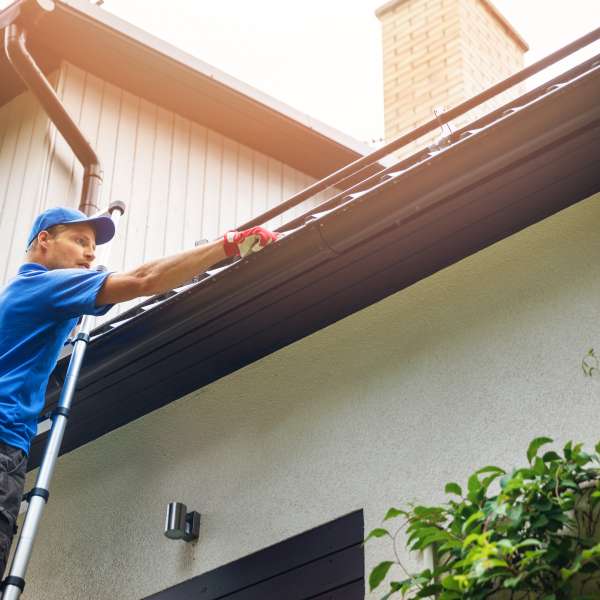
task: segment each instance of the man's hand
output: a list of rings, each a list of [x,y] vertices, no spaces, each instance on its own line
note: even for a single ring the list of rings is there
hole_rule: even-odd
[[[225,234],[223,238],[223,244],[224,250],[227,256],[241,256],[242,258],[249,254],[259,251],[267,245],[277,240],[279,235],[277,232],[273,232],[261,227],[254,227],[240,232],[236,231],[230,231]]]

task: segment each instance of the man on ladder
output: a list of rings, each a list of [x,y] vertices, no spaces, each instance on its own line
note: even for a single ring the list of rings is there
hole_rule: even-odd
[[[28,238],[27,261],[0,294],[0,581],[4,573],[22,497],[30,441],[36,434],[38,418],[44,407],[47,382],[56,364],[59,354],[69,335],[82,315],[103,315],[116,303],[140,297],[163,293],[186,282],[227,257],[242,256],[259,250],[276,239],[278,235],[260,227],[240,232],[229,231],[221,239],[174,255],[149,262],[125,273],[114,273],[89,270],[95,258],[96,246],[110,241],[115,234],[115,225],[109,216],[88,217],[82,212],[67,208],[51,208],[37,217]]]

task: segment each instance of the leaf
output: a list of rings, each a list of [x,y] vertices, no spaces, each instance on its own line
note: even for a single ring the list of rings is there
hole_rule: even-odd
[[[390,592],[384,595],[380,600],[388,600],[393,595],[398,592],[404,593],[412,587],[412,579],[406,579],[402,581],[390,581]]]
[[[553,439],[546,437],[538,437],[533,440],[530,444],[527,451],[527,457],[529,462],[531,463],[533,459],[537,454],[540,447],[546,444],[553,442]]]
[[[463,525],[462,529],[463,533],[467,533],[469,528],[474,522],[478,521],[482,521],[485,517],[484,513],[481,511],[477,511],[477,512],[471,515],[466,521]]]
[[[423,549],[435,541],[446,541],[450,536],[450,534],[442,529],[434,526],[425,526],[423,527],[415,528],[407,540],[406,544],[413,550]]]
[[[595,449],[596,453],[600,454],[600,441],[595,445]]]
[[[549,513],[548,514],[550,519],[556,522],[558,522],[564,524],[568,524],[572,522],[568,515],[563,513],[559,511],[553,511]]]
[[[483,491],[484,489],[486,492],[488,488],[491,483],[496,479],[502,475],[502,473],[496,472],[483,479],[481,483]]]
[[[475,533],[471,533],[464,540],[462,545],[463,549],[467,549],[468,547],[474,543],[479,542],[482,536],[479,534]]]
[[[519,549],[524,547],[533,546],[542,546],[542,542],[540,540],[533,538],[528,538],[518,543],[515,547],[515,549]]]
[[[390,581],[390,591],[386,595],[381,597],[381,600],[388,600],[397,592],[402,592],[410,589],[411,585],[411,579],[406,579],[403,581]]]
[[[493,558],[485,561],[485,567],[489,569],[493,568],[504,567],[508,567],[508,565],[506,561],[499,559]]]
[[[569,569],[563,568],[561,568],[560,573],[561,573],[561,577],[563,581],[566,581],[571,578],[574,574],[574,572]]]
[[[408,578],[401,581],[391,581],[390,583],[390,587],[395,591],[401,591],[404,587],[405,589],[411,586],[413,582],[412,578]]]
[[[515,588],[521,581],[524,575],[525,574],[522,574],[518,576],[505,579],[503,583],[503,587],[508,589]]]
[[[381,528],[374,528],[368,535],[365,539],[363,543],[364,545],[369,539],[374,538],[379,538],[383,537],[388,536],[392,537],[389,532],[385,529]]]
[[[450,535],[447,531],[439,530],[437,532],[433,533],[427,535],[421,539],[420,547],[425,548],[436,542],[445,542],[451,539]]]
[[[462,497],[462,488],[457,483],[451,482],[446,484],[445,489],[445,493],[450,494],[455,494]]]
[[[515,490],[520,490],[524,485],[522,469],[518,472],[514,473],[512,477],[508,477],[506,476],[501,479],[501,484],[503,491],[507,494]]]
[[[587,550],[582,551],[581,556],[583,560],[589,560],[596,557],[600,556],[600,543],[595,546]]]
[[[422,588],[415,597],[418,598],[428,598],[433,596],[438,593],[442,590],[442,586],[438,584],[432,584]]]
[[[503,550],[505,554],[511,554],[515,549],[515,547],[509,539],[502,539],[497,542],[497,546],[502,550]]]
[[[590,462],[592,460],[591,456],[584,452],[578,451],[580,452],[575,453],[573,457],[574,462],[579,466],[583,466]]]
[[[510,520],[512,528],[517,528],[521,525],[521,521],[523,514],[523,504],[517,504],[508,511],[507,515]]]
[[[460,591],[461,588],[454,575],[449,575],[442,580],[442,585],[444,589],[454,591]]]
[[[502,469],[496,466],[490,465],[487,466],[482,468],[477,471],[476,470],[476,474],[492,473],[505,474],[506,472]]]
[[[478,477],[477,478],[477,474],[474,474],[469,477],[468,482],[468,488],[469,492],[474,493],[475,493],[481,489],[481,484]]]
[[[575,481],[568,479],[563,479],[565,480],[561,480],[561,484],[565,487],[571,488],[579,491],[579,487]]]
[[[543,497],[538,500],[532,501],[530,505],[532,509],[538,512],[547,512],[553,508],[553,504],[547,497]]]
[[[371,572],[369,577],[369,581],[370,591],[376,589],[385,578],[389,570],[394,563],[395,562],[389,561],[383,561],[373,568]]]
[[[528,468],[523,468],[515,471],[514,476],[516,478],[520,478],[522,484],[524,479],[533,479],[535,478],[535,474],[532,469]]]
[[[549,520],[545,514],[541,514],[532,522],[531,526],[533,529],[537,529],[543,527],[549,523]]]
[[[449,550],[460,549],[461,547],[461,542],[457,540],[451,539],[446,542],[442,545],[437,548],[437,551],[440,555],[445,552]]]
[[[384,521],[395,518],[399,516],[408,516],[408,513],[405,511],[391,507],[388,511],[385,516],[383,520]]]
[[[470,501],[474,504],[479,504],[482,499],[484,495],[484,489],[481,483],[478,478],[478,475],[475,473],[469,477],[468,482],[468,492],[467,496]]]
[[[441,507],[435,507],[415,506],[412,511],[411,520],[413,514],[420,522],[427,521],[426,525],[429,525],[446,521],[447,517],[445,508]]]
[[[541,459],[545,462],[557,461],[561,460],[561,458],[556,452],[552,451],[547,451],[549,452],[544,453]]]
[[[542,477],[546,471],[546,467],[544,462],[543,459],[536,455],[534,463],[533,468],[534,473],[539,476]]]

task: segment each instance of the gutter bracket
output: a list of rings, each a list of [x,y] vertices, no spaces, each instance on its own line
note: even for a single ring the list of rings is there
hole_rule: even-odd
[[[427,150],[431,153],[436,154],[452,143],[452,136],[453,132],[451,127],[448,122],[442,120],[442,116],[446,111],[445,107],[439,106],[433,109],[434,115],[440,127],[440,135],[434,142],[427,146]]]

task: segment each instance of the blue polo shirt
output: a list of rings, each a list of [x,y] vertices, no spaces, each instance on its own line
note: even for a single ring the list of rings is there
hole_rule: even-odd
[[[45,392],[49,378],[55,366],[62,347],[81,316],[85,314],[102,315],[110,309],[111,305],[95,307],[96,297],[109,273],[82,269],[57,269],[49,270],[40,264],[28,263],[21,266],[17,275],[0,294],[0,441],[21,449],[28,454],[31,440],[36,434],[38,418],[45,404]]]

